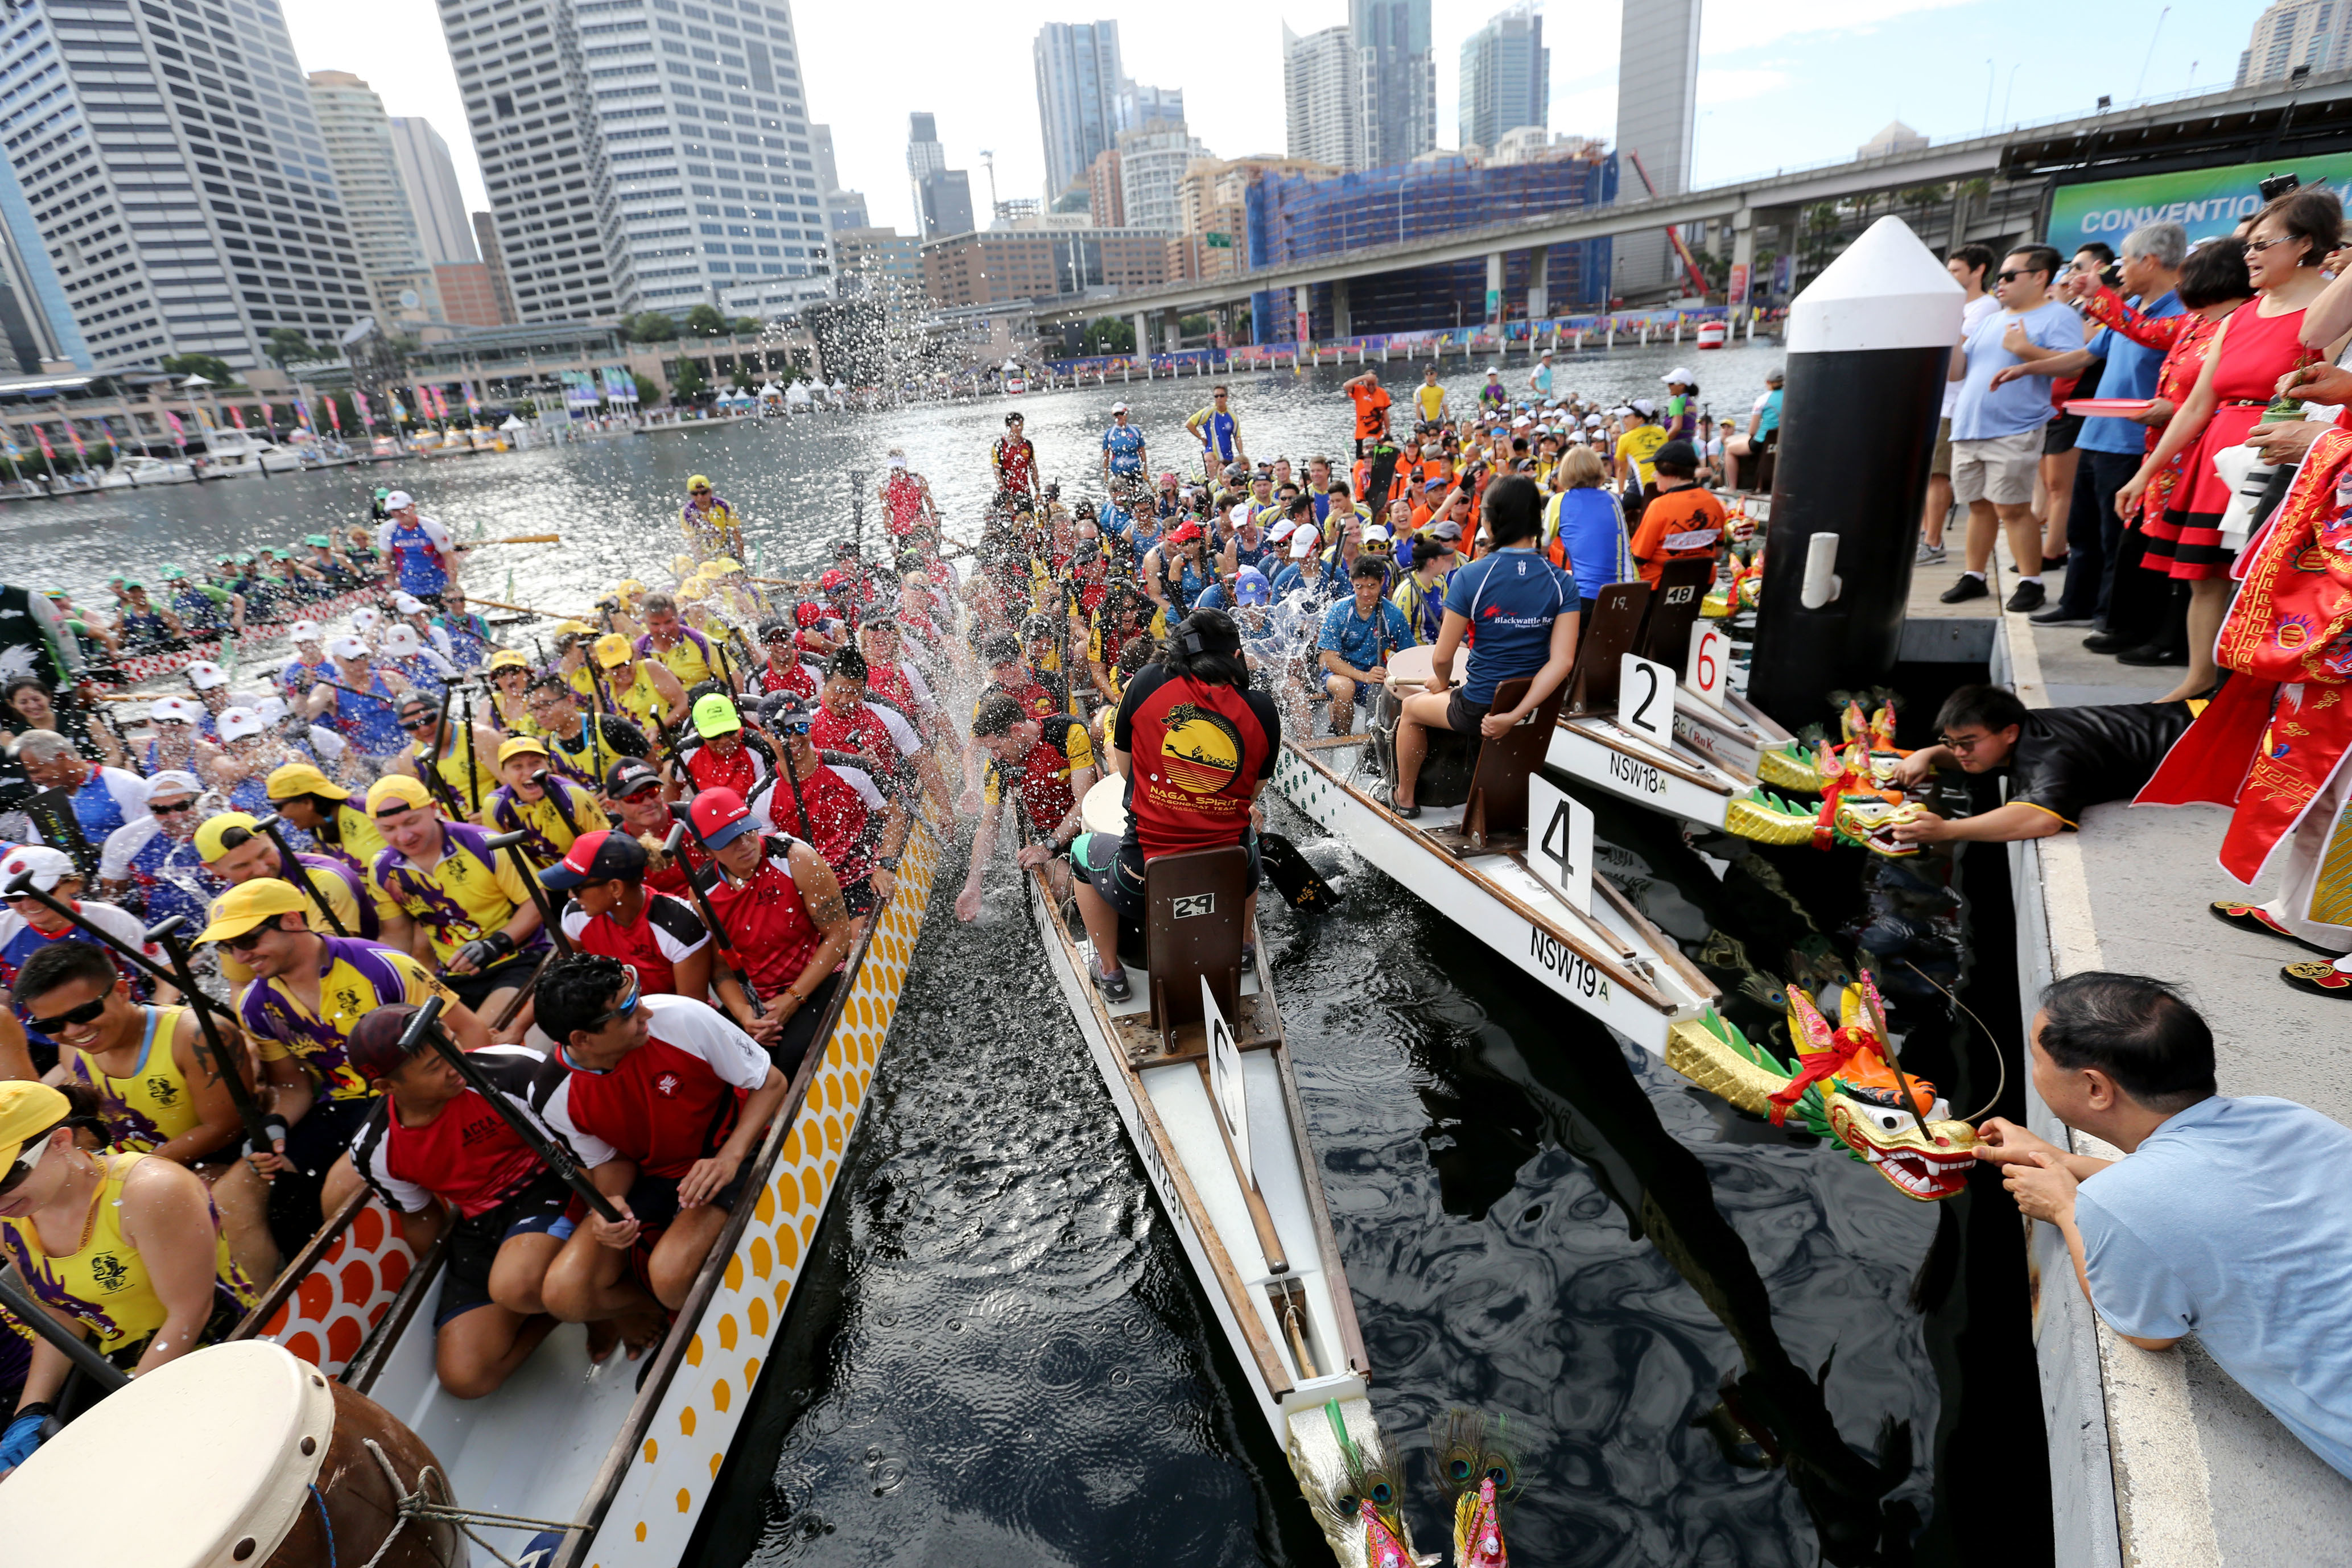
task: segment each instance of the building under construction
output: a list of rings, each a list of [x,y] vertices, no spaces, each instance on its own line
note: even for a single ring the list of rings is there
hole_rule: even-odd
[[[1246,190],[1248,266],[1254,269],[1607,204],[1617,195],[1617,160],[1592,142],[1545,148],[1522,161],[1488,162],[1456,153],[1330,178],[1267,172],[1255,176]],[[1312,287],[1310,335],[1316,339],[1450,329],[1488,321],[1487,268],[1482,258],[1360,277],[1345,286],[1343,329],[1331,284]],[[1551,246],[1544,275],[1546,315],[1560,315],[1605,308],[1612,271],[1610,239]],[[1255,342],[1292,342],[1300,335],[1291,298],[1264,290],[1252,297]],[[1529,253],[1520,249],[1507,252],[1501,313],[1505,320],[1527,317]]]

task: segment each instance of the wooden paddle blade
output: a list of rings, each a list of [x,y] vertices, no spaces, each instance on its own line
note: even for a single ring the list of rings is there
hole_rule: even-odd
[[[1285,836],[1271,831],[1259,834],[1259,845],[1264,868],[1286,903],[1295,910],[1309,912],[1328,912],[1339,907],[1339,895],[1324,880],[1295,844]]]
[[[498,539],[471,542],[490,544],[551,543],[561,542],[561,533],[546,533],[509,536]]]

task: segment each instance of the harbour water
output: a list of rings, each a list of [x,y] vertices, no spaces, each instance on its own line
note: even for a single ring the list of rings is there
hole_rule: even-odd
[[[1992,1522],[2004,1561],[2048,1563],[2046,1485],[2016,1215],[1986,1173],[1946,1205],[1914,1205],[1833,1145],[1744,1121],[1538,991],[1429,909],[1292,819],[1286,824],[1347,895],[1340,913],[1310,921],[1265,900],[1265,934],[1318,1153],[1375,1371],[1375,1408],[1409,1454],[1410,1510],[1423,1551],[1444,1544],[1423,1432],[1454,1405],[1507,1415],[1526,1488],[1507,1514],[1515,1556],[1549,1565],[1947,1563],[1980,1553]],[[862,1136],[693,1556],[703,1563],[1328,1563],[1280,1455],[1231,1394],[1235,1375],[1052,984],[1007,864],[992,868],[986,910],[970,927],[947,918],[956,864],[918,953]],[[569,612],[622,574],[660,580],[686,475],[704,471],[750,515],[760,566],[795,575],[848,527],[849,470],[879,474],[894,444],[929,477],[954,536],[971,530],[1003,399],[481,458],[8,506],[0,514],[9,578],[95,592],[106,573],[283,541],[360,515],[368,486],[408,487],[457,534],[563,531],[567,546],[486,550],[467,573],[476,592]],[[1842,933],[1861,912],[1856,852],[1773,851],[1717,877],[1664,822],[1603,809],[1604,865],[1689,949],[1774,970],[1790,948]],[[1047,475],[1086,496],[1108,404],[1126,399],[1167,468],[1209,384],[1186,381],[1021,398]],[[1234,400],[1253,457],[1343,452],[1346,371],[1239,378]],[[1564,362],[1559,384],[1614,398],[1651,394],[1668,363],[1693,364],[1717,415],[1743,414],[1780,354],[1761,343],[1706,355],[1664,347]],[[1966,1110],[1992,1092],[1990,1049],[1914,1001],[1905,1058]],[[1966,886],[1980,952],[2006,952],[2006,886]],[[2015,1026],[1984,999],[2015,992],[1996,962],[1964,990],[1997,1030]],[[1458,407],[1483,377],[1449,360],[1444,379]],[[1399,362],[1384,376],[1401,399],[1420,372]],[[1998,858],[1979,857],[1967,875],[2000,879]]]

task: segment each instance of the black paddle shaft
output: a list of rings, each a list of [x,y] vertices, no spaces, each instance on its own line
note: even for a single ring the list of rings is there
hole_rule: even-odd
[[[131,1379],[79,1334],[52,1317],[11,1261],[0,1256],[0,1305],[5,1305],[13,1317],[53,1346],[96,1384],[102,1396],[125,1386]]]
[[[429,1044],[493,1110],[537,1156],[571,1186],[594,1212],[610,1224],[621,1224],[625,1217],[589,1179],[568,1145],[552,1137],[511,1103],[438,1024],[445,999],[434,995],[414,1015],[402,1037],[403,1048],[411,1054]]]
[[[199,1026],[215,1071],[222,1077],[254,1152],[269,1152],[289,1135],[286,1122],[273,1111],[265,1110],[245,1081],[237,1065],[222,1040],[210,1009],[199,1005],[195,1010]],[[201,996],[180,931],[185,924],[185,917],[174,915],[142,933],[144,941],[160,943],[171,960],[177,987],[188,997]]]
[[[326,896],[320,892],[308,875],[308,868],[298,858],[282,834],[282,818],[275,812],[259,819],[255,826],[269,840],[278,852],[283,879],[306,893],[339,937],[348,938],[352,935]]]
[[[75,907],[31,885],[33,873],[26,871],[0,887],[0,899],[31,899],[68,921],[157,982],[178,989],[181,983],[178,975],[86,918]],[[234,1024],[235,1016],[206,994],[198,991],[183,997],[188,1005],[214,1013]]]
[[[734,970],[755,1017],[765,1017],[766,1010],[750,974],[749,968],[689,867],[686,868],[686,882],[719,950],[719,956]],[[725,869],[717,862],[716,854],[692,821],[688,805],[676,802],[669,808],[677,824],[690,835],[709,861],[714,876],[726,876]]]
[[[572,956],[573,949],[533,868],[520,847],[529,833],[520,829],[486,838],[485,845],[494,852],[508,851],[556,949],[563,956]]]

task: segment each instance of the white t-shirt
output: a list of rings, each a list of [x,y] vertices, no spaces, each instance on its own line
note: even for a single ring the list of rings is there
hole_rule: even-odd
[[[1989,291],[1966,303],[1964,308],[1961,336],[1966,338],[1971,335],[1987,316],[2001,309],[1998,299]],[[1947,381],[1941,402],[1941,416],[1947,420],[1954,415],[1963,382]],[[1760,399],[1758,405],[1759,411],[1762,405]]]
[[[677,995],[645,994],[639,1003],[647,1014],[651,1037],[705,1061],[720,1080],[747,1091],[761,1089],[774,1065],[764,1048],[709,1005]],[[609,1142],[583,1131],[571,1121],[568,1079],[557,1086],[539,1109],[546,1124],[567,1140],[583,1166],[593,1167],[615,1158],[618,1152]]]

